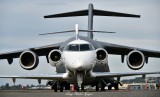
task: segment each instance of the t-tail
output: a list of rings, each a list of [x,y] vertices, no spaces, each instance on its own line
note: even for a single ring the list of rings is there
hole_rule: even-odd
[[[70,12],[63,13],[50,15],[44,16],[44,18],[52,18],[67,17],[82,16],[88,16],[88,30],[93,30],[93,16],[106,16],[121,17],[129,17],[140,18],[140,15],[136,15],[132,14],[122,13],[110,11],[106,11],[94,9],[93,5],[94,4],[90,3],[87,10],[74,11]],[[87,36],[89,38],[93,39],[93,33],[91,32],[86,32],[88,33]]]

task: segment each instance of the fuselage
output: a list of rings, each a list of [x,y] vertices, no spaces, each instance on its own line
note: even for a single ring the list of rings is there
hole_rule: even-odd
[[[95,40],[87,38],[88,37],[79,36],[79,38],[77,41],[75,37],[73,37],[67,40],[61,45],[60,49],[62,52],[62,58],[64,69],[62,69],[61,65],[59,69],[58,65],[56,68],[57,73],[65,73],[66,71],[70,71],[75,73],[77,71],[82,71],[86,72],[90,71],[95,72],[110,72],[108,64],[108,62],[105,63],[107,64],[101,65],[100,65],[96,63],[97,61],[96,50],[100,48],[102,48],[101,45],[98,44]],[[78,50],[74,49],[76,50],[68,50],[68,46],[70,45],[74,45],[76,44],[80,46],[80,44],[88,44],[92,47],[91,48],[90,50],[83,50],[78,48]]]

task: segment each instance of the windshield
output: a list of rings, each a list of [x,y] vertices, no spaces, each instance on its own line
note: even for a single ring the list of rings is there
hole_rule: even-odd
[[[72,44],[68,46],[68,50],[71,51],[79,51],[79,45],[75,44]]]
[[[67,46],[65,50],[70,51],[89,51],[93,50],[93,47],[89,44],[71,44],[67,45]]]

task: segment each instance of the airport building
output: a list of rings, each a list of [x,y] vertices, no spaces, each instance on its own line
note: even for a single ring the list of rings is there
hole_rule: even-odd
[[[133,83],[131,84],[123,84],[123,86],[119,86],[119,89],[123,89],[132,90],[145,90],[158,89],[157,84],[155,83]]]
[[[123,85],[124,86],[119,86],[119,89],[123,89],[134,90],[138,90],[142,89],[140,90],[154,89],[160,89],[160,77],[147,77],[146,79],[140,78],[142,77],[138,77],[134,79],[125,80],[124,82],[124,80],[122,81]]]

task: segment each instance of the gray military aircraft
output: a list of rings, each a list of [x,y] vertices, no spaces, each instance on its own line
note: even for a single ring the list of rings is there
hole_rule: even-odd
[[[110,72],[108,61],[108,55],[111,54],[117,55],[121,55],[122,64],[124,61],[124,57],[126,56],[127,63],[129,68],[133,70],[138,70],[143,67],[145,63],[148,63],[148,57],[156,57],[160,58],[160,52],[158,51],[149,50],[133,47],[124,46],[120,45],[103,42],[93,40],[93,32],[102,33],[113,33],[115,32],[97,31],[93,31],[93,16],[102,16],[125,17],[129,17],[140,18],[140,15],[129,14],[109,11],[98,10],[93,8],[93,4],[89,4],[88,10],[83,10],[64,13],[49,15],[43,17],[46,18],[56,18],[63,17],[88,16],[88,29],[84,30],[78,29],[78,25],[76,25],[75,30],[73,30],[58,32],[41,34],[39,35],[54,34],[61,33],[76,32],[76,36],[69,39],[64,42],[45,46],[32,48],[6,53],[0,53],[0,59],[7,59],[8,63],[12,64],[14,58],[19,58],[19,62],[21,67],[26,70],[31,70],[35,69],[38,65],[39,61],[39,56],[46,56],[47,62],[51,64],[52,66],[56,67],[56,74],[50,75],[39,74],[17,75],[0,75],[0,78],[12,78],[14,83],[17,78],[24,79],[38,79],[39,83],[43,80],[49,80],[46,85],[50,85],[56,93],[58,88],[62,93],[65,86],[65,89],[70,89],[70,84],[74,84],[77,91],[84,89],[84,85],[96,86],[96,91],[99,91],[99,87],[103,91],[106,85],[110,91],[113,88],[118,89],[118,84],[120,84],[120,77],[138,75],[142,75],[144,78],[146,74],[160,74],[160,72],[132,72],[116,73]],[[79,36],[79,32],[87,32],[87,37]],[[117,80],[114,79],[116,76]]]

